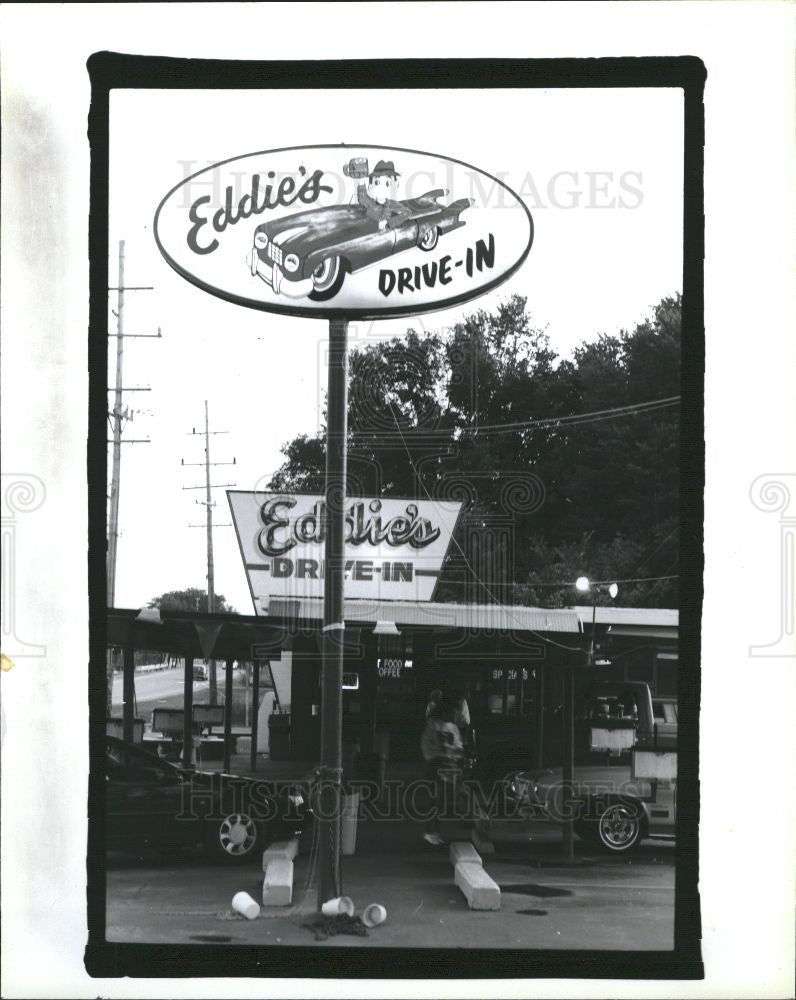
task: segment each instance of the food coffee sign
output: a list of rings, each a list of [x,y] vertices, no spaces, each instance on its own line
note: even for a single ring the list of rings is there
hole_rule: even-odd
[[[460,502],[382,498],[346,499],[345,526],[345,596],[354,598],[428,601],[432,597],[461,507]],[[229,503],[256,611],[266,611],[271,598],[323,597],[324,576],[324,497],[317,495],[228,491]]]
[[[533,237],[533,221],[523,202],[502,181],[455,159],[404,149],[372,146],[327,145],[284,148],[239,156],[205,168],[177,184],[158,205],[154,223],[155,236],[163,256],[176,271],[203,290],[239,304],[268,311],[318,317],[372,318],[428,312],[469,300],[492,289],[516,271],[529,252]]]

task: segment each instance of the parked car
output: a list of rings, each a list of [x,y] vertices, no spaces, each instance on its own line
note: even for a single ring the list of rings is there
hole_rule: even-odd
[[[148,846],[157,849],[191,848],[202,843],[208,859],[216,862],[236,864],[258,859],[266,843],[297,837],[312,819],[308,783],[267,781],[222,773],[181,768],[138,746],[113,737],[106,737],[106,847],[110,849],[140,849]]]
[[[676,710],[671,699],[659,699],[658,716],[647,685],[638,681],[621,684],[604,684],[591,690],[587,701],[575,724],[575,762],[572,792],[563,785],[563,771],[561,767],[513,772],[504,780],[507,799],[534,816],[560,822],[573,815],[575,832],[581,838],[616,854],[635,849],[645,837],[674,838],[676,827]],[[634,751],[647,751],[652,760],[645,760],[642,765],[652,770],[642,776],[634,772]]]
[[[360,204],[342,205],[313,209],[271,220],[258,226],[254,232],[252,249],[248,258],[252,275],[258,276],[273,288],[274,293],[295,296],[308,295],[311,300],[323,301],[333,298],[341,288],[347,274],[416,246],[425,251],[434,250],[441,235],[465,225],[460,214],[473,203],[470,198],[463,198],[444,206],[437,201],[447,193],[441,189],[435,189],[417,197],[401,201],[410,214],[395,228],[381,229]]]
[[[676,781],[632,779],[630,766],[576,766],[572,795],[562,784],[562,768],[520,772],[508,776],[505,794],[536,817],[561,822],[572,808],[574,814],[574,829],[579,838],[612,853],[621,853],[635,849],[646,837],[674,839],[676,827]]]
[[[655,726],[658,735],[663,738],[670,737],[676,738],[678,729],[678,717],[677,702],[675,698],[653,697],[652,701]]]

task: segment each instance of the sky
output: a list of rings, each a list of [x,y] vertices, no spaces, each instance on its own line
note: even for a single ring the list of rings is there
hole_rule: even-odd
[[[526,296],[533,323],[548,332],[553,350],[565,357],[582,341],[633,328],[661,298],[682,289],[682,93],[678,89],[484,90],[390,92],[114,91],[111,97],[109,259],[109,284],[116,285],[119,240],[125,240],[125,284],[155,287],[125,295],[124,330],[132,335],[162,332],[162,338],[124,340],[124,386],[146,386],[150,391],[126,394],[124,403],[135,412],[123,435],[151,441],[122,447],[116,605],[137,608],[167,590],[206,586],[203,491],[185,488],[204,483],[203,454],[204,407],[208,400],[211,431],[211,461],[236,463],[212,469],[211,483],[261,489],[283,460],[279,448],[296,435],[319,430],[326,380],[326,321],[274,315],[228,303],[197,288],[175,273],[161,256],[151,232],[155,209],[166,193],[185,176],[218,161],[262,149],[321,143],[366,143],[423,150],[461,160],[501,179],[524,200],[534,219],[534,244],[523,266],[500,287],[460,307],[403,319],[351,324],[350,346],[403,334],[408,329],[443,331],[477,308],[492,309],[514,292]],[[224,490],[215,489],[215,588],[241,613],[253,612]],[[116,332],[116,292],[109,292],[109,332]],[[109,340],[109,387],[114,383],[116,340]],[[478,128],[462,129],[462,121],[477,122]]]

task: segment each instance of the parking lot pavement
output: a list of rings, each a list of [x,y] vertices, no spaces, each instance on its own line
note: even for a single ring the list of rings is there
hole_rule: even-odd
[[[469,947],[618,950],[670,950],[673,945],[674,905],[674,848],[671,843],[648,841],[631,857],[606,857],[578,842],[574,861],[561,859],[560,832],[547,824],[493,824],[495,854],[483,856],[485,870],[501,887],[500,911],[472,911],[455,885],[447,847],[434,848],[424,844],[418,825],[399,821],[360,823],[356,855],[343,858],[343,892],[354,900],[357,914],[374,901],[387,909],[387,921],[364,937],[336,936],[317,946]],[[111,857],[107,874],[107,939],[114,942],[309,945],[315,936],[300,924],[315,915],[317,886],[307,881],[310,859],[302,854],[296,861],[292,908],[264,910],[251,922],[231,912],[231,896],[242,890],[261,900],[262,874],[255,864],[239,869],[210,867],[198,858],[177,862],[156,857]],[[442,825],[447,839],[466,839],[467,828]]]

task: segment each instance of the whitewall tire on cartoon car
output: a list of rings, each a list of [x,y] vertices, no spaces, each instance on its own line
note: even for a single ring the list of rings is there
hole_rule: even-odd
[[[418,244],[421,249],[428,252],[435,248],[439,239],[439,231],[437,226],[431,225],[426,230],[421,232]]]
[[[208,821],[205,833],[205,846],[209,860],[231,864],[242,863],[252,858],[258,851],[262,838],[261,828],[251,817],[244,813],[227,813],[219,820]]]
[[[346,269],[345,262],[338,254],[324,259],[312,272],[312,279],[313,289],[309,297],[314,300],[321,301],[332,298],[341,288],[345,277]]]

